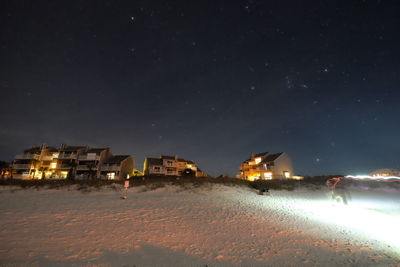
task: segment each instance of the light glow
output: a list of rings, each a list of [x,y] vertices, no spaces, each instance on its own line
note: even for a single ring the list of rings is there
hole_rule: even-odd
[[[400,177],[396,176],[378,176],[362,175],[355,175],[357,176],[347,175],[349,176],[345,176],[345,178],[352,179],[370,179],[374,180],[379,179],[385,180],[398,179],[396,180],[400,181]]]
[[[264,174],[264,178],[270,180],[272,179],[272,173],[270,172],[265,172]]]

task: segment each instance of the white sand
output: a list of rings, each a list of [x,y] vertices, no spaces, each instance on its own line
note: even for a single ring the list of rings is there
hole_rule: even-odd
[[[109,189],[84,194],[75,190],[18,190],[10,193],[10,187],[0,188],[0,266],[206,266],[338,266],[381,266],[400,265],[399,257],[400,243],[399,218],[373,211],[351,208],[336,207],[327,201],[323,191],[297,190],[293,192],[283,191],[272,191],[270,196],[259,196],[249,189],[234,187],[214,186],[213,189],[182,190],[176,187],[168,187],[142,193],[143,188],[130,189],[127,200],[120,199],[120,193]],[[378,224],[382,227],[373,227],[370,223]],[[383,229],[380,233],[375,228]]]

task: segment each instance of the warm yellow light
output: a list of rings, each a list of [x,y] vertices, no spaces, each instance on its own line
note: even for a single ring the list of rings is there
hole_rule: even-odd
[[[252,181],[256,180],[260,178],[260,174],[259,173],[255,173],[257,174],[254,174],[250,176],[248,176],[248,180],[251,181]]]
[[[292,176],[291,179],[299,180],[303,180],[305,178],[302,176]]]
[[[265,172],[264,174],[264,178],[269,180],[272,179],[272,173],[270,172]]]
[[[53,169],[57,168],[57,163],[56,162],[52,162],[50,165],[50,168]]]
[[[262,159],[260,158],[255,158],[255,164],[259,164],[260,163]]]
[[[286,171],[285,170],[284,175],[286,178],[290,178],[290,172]]]

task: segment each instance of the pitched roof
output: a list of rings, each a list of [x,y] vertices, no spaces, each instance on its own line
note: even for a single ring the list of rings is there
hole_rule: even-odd
[[[264,152],[260,153],[254,154],[254,157],[260,157],[265,156],[269,153],[267,152]]]
[[[60,151],[66,151],[70,152],[75,151],[82,149],[86,149],[86,147],[84,146],[65,146],[61,148],[60,147]]]
[[[41,152],[41,148],[38,146],[37,146],[24,150],[24,153],[36,153]]]
[[[104,164],[118,164],[120,163],[127,158],[131,156],[129,155],[116,155],[112,157],[111,158],[104,162]]]
[[[161,155],[161,159],[168,159],[175,160],[175,156],[171,156]]]
[[[49,146],[50,147],[46,147],[46,149],[50,152],[56,152],[59,150],[57,148]]]
[[[182,158],[178,158],[177,161],[181,162],[185,162],[189,164],[195,164],[195,162],[190,160],[187,160]]]
[[[108,148],[91,148],[86,152],[89,153],[100,153],[105,150],[110,149]]]
[[[151,165],[163,165],[163,160],[160,158],[146,158],[148,164]]]
[[[263,153],[252,154],[250,158],[249,158],[242,162],[245,163],[252,161],[252,158],[262,157],[267,155],[269,152],[261,152]]]
[[[262,162],[272,162],[276,160],[277,158],[283,154],[283,152],[279,152],[281,153],[272,154],[268,155]]]

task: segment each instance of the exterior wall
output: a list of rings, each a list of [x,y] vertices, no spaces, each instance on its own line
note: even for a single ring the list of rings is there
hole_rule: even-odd
[[[121,162],[120,166],[119,179],[122,180],[128,177],[126,176],[131,174],[134,168],[134,162],[132,157],[129,157],[127,158]]]
[[[26,150],[27,152],[23,154],[17,155],[12,165],[12,177],[18,179],[30,179],[55,178],[66,179],[69,173],[70,173],[77,178],[77,173],[82,174],[82,178],[88,177],[90,170],[87,166],[89,163],[95,166],[91,169],[95,172],[93,178],[99,177],[104,173],[101,173],[101,167],[103,163],[112,157],[112,153],[109,149],[105,149],[92,155],[86,154],[88,147],[79,148],[73,151],[64,153],[65,145],[62,145],[59,150],[52,148],[50,150],[46,148],[46,145],[42,145],[41,147],[33,152]],[[134,163],[132,157],[130,157],[111,170],[116,172],[116,178],[121,177],[125,178],[127,174],[131,174],[134,167]]]
[[[144,175],[154,175],[177,176],[181,176],[183,171],[188,168],[192,169],[196,174],[196,176],[204,176],[204,173],[199,173],[198,175],[198,169],[195,163],[189,163],[185,161],[181,161],[176,158],[178,157],[175,157],[175,159],[166,158],[162,158],[162,165],[156,164],[149,164],[149,161],[146,157],[144,164]],[[155,171],[156,166],[157,167],[161,168],[159,172]]]
[[[275,164],[273,174],[273,178],[282,179],[284,179],[292,177],[293,175],[293,171],[291,158],[285,153],[284,153],[278,157],[274,162]],[[285,172],[289,172],[289,175],[290,177],[285,177],[284,171]]]
[[[268,156],[268,154],[264,156],[260,157],[253,157],[248,161],[244,162],[241,164],[238,176],[239,178],[248,180],[267,179],[284,179],[289,178],[293,176],[293,172],[292,163],[290,157],[286,153],[282,153],[281,155],[272,162],[265,163],[261,162]],[[262,160],[260,163],[256,163],[256,159],[260,159],[258,161]],[[285,176],[285,172],[288,172],[288,177]]]

